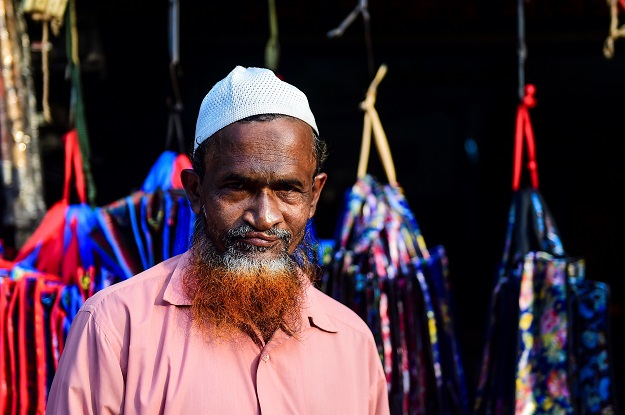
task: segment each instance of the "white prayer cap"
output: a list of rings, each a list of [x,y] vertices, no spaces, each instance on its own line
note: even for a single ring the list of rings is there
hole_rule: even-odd
[[[306,95],[294,86],[281,80],[270,69],[236,66],[226,77],[214,85],[202,101],[197,119],[194,144],[194,152],[200,144],[219,130],[233,123],[249,116],[273,113],[287,115],[300,119],[308,124],[319,134],[315,119],[310,109]]]

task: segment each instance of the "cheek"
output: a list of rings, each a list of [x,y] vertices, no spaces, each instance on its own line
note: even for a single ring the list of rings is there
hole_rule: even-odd
[[[307,207],[306,209],[299,209],[288,212],[283,212],[286,224],[293,235],[293,245],[298,244],[303,236],[309,218],[308,217],[309,211]]]
[[[209,199],[205,201],[206,217],[208,232],[215,231],[220,235],[224,235],[226,231],[227,231],[236,225],[241,216],[241,212],[233,206],[227,204],[221,203],[216,199]]]

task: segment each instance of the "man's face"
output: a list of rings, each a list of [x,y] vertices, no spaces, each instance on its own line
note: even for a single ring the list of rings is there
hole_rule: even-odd
[[[183,175],[183,182],[195,214],[205,215],[207,235],[219,252],[236,250],[248,256],[269,259],[277,257],[285,249],[291,254],[302,239],[307,221],[314,215],[320,192],[326,180],[326,174],[320,174],[313,178],[315,163],[313,152],[313,136],[310,126],[300,120],[284,117],[270,121],[238,122],[225,127],[212,138],[205,160],[206,164],[205,175],[201,183],[194,172],[186,171]]]

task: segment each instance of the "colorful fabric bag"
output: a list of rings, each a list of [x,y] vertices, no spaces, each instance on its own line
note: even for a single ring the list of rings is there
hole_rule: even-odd
[[[104,237],[96,220],[95,211],[87,202],[82,160],[76,130],[72,130],[64,136],[65,146],[65,178],[63,198],[54,204],[49,210],[36,230],[18,251],[14,262],[24,268],[34,269],[48,274],[61,276],[64,283],[69,285],[73,284],[80,288],[84,300],[95,292],[96,286],[101,285],[103,280],[119,280],[123,272],[112,255],[112,249]],[[75,176],[75,185],[79,203],[70,203],[70,194],[72,170]]]
[[[140,189],[114,202],[96,209],[96,218],[108,243],[112,247],[113,255],[123,272],[123,279],[127,279],[162,261],[184,252],[188,249],[195,216],[191,209],[180,179],[180,172],[184,169],[191,168],[191,163],[186,155],[167,150],[161,154],[150,170]]]
[[[325,268],[322,289],[331,296],[353,309],[368,325],[373,332],[388,383],[391,414],[468,414],[467,394],[460,354],[453,324],[453,306],[447,268],[447,256],[442,246],[429,251],[401,188],[397,182],[387,140],[374,107],[376,86],[384,75],[386,66],[382,66],[370,88],[366,99],[361,105],[366,112],[357,182],[345,194],[343,211],[335,234],[334,253]],[[389,183],[382,184],[366,171],[372,130]]]
[[[533,87],[528,85],[526,98],[518,105],[512,199],[502,261],[492,294],[490,314],[479,382],[474,403],[474,414],[513,415],[548,414],[616,414],[613,376],[611,372],[609,342],[608,286],[604,283],[585,278],[583,258],[571,257],[565,252],[554,220],[539,190],[533,131],[531,127],[528,109],[534,106]],[[527,143],[531,187],[520,188],[522,150],[524,137]]]

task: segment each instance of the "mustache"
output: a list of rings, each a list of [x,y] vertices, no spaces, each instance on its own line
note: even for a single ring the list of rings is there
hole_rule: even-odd
[[[225,237],[226,246],[229,246],[235,243],[237,238],[243,238],[248,234],[252,232],[257,232],[265,234],[265,235],[275,237],[282,241],[285,245],[289,244],[292,238],[292,234],[289,231],[275,227],[273,227],[268,230],[263,232],[259,231],[250,225],[245,223],[234,228],[229,229],[226,234]]]
[[[244,237],[251,232],[257,232],[257,230],[246,222],[223,233],[218,237],[224,244],[225,252],[219,254],[207,235],[211,234],[217,236],[219,231],[207,225],[204,216],[198,215],[195,219],[193,228],[190,238],[191,250],[195,252],[196,257],[205,266],[209,264],[213,267],[222,267],[229,268],[226,263],[236,259],[239,267],[243,264],[242,259],[247,260],[246,265],[254,264],[258,267],[257,259],[247,258],[246,251],[262,251],[262,249],[253,249],[249,246],[240,244],[237,238]],[[321,278],[323,271],[319,264],[320,260],[318,247],[318,242],[308,227],[304,230],[304,234],[301,241],[291,254],[287,254],[287,248],[294,237],[291,232],[275,227],[263,233],[274,236],[282,241],[282,260],[287,257],[295,263],[308,277],[312,281],[316,281]],[[275,266],[275,257],[273,262]]]

